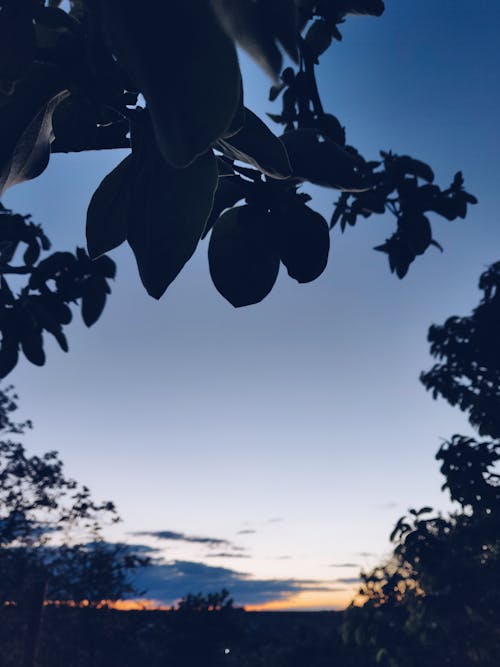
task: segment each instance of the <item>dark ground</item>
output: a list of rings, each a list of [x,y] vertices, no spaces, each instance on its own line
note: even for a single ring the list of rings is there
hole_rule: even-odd
[[[38,651],[37,667],[182,667],[217,667],[223,665],[227,667],[330,667],[360,664],[346,654],[341,642],[339,631],[342,614],[334,612],[245,612],[238,610],[223,612],[195,612],[127,611],[44,607]],[[12,606],[0,610],[0,667],[20,667],[26,639],[26,630],[18,610]]]

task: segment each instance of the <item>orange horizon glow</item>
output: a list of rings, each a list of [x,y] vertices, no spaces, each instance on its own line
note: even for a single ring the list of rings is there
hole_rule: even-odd
[[[354,599],[357,591],[349,590],[343,591],[302,591],[285,599],[277,600],[273,600],[262,604],[250,605],[245,605],[246,611],[330,611],[339,611],[345,609]]]
[[[353,603],[357,605],[362,604],[356,590],[347,589],[342,591],[301,591],[284,599],[270,601],[260,604],[248,604],[243,606],[244,610],[252,612],[263,611],[341,611]],[[140,598],[141,599],[104,600],[95,606],[99,609],[107,608],[119,611],[169,611],[172,607],[154,599]],[[70,601],[59,602],[55,601],[46,601],[45,605],[65,605],[75,607],[85,607],[90,605],[87,601],[77,603]]]

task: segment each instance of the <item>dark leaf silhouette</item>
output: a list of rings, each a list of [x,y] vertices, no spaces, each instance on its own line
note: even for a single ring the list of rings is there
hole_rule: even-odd
[[[0,108],[0,120],[3,126],[0,132],[0,138],[4,140],[0,152],[0,194],[4,193],[8,188],[18,183],[35,178],[41,174],[47,166],[50,155],[50,146],[53,139],[52,126],[52,116],[56,107],[68,94],[59,71],[54,67],[35,64],[30,70],[30,74],[15,90],[8,102]]]
[[[31,363],[40,366],[46,362],[43,344],[45,331],[53,336],[62,350],[68,352],[68,344],[63,328],[72,321],[72,313],[68,304],[82,302],[82,319],[90,327],[101,314],[110,291],[108,280],[115,277],[115,263],[105,255],[92,262],[83,249],[78,248],[75,253],[57,251],[39,261],[40,254],[50,249],[50,242],[39,226],[31,222],[29,216],[15,215],[1,206],[0,211],[0,323],[1,340],[0,353],[0,377],[4,377],[12,371],[18,361],[20,349]],[[27,281],[17,294],[10,288],[6,276],[10,274],[27,277]],[[27,248],[22,254],[23,264],[10,264],[18,247],[24,244]]]
[[[137,142],[133,157],[135,175],[130,209],[127,239],[135,254],[141,278],[149,294],[155,298],[160,298],[196,249],[212,207],[218,176],[216,161],[211,150],[198,158],[186,169],[176,169],[167,165],[158,151],[147,129],[138,128],[136,134]]]
[[[249,206],[241,206],[225,211],[215,224],[211,235],[208,254],[211,277],[218,291],[235,307],[245,306],[259,302],[270,292],[277,278],[279,267],[279,256],[273,246],[269,229],[271,224],[270,215]]]
[[[349,152],[329,139],[320,140],[317,130],[307,129],[299,129],[284,134],[281,138],[287,150],[294,176],[322,186],[336,188],[349,191],[364,190],[369,189],[369,185],[364,183],[360,169],[363,165],[363,160]]]
[[[229,138],[220,140],[219,144],[225,154],[235,160],[239,160],[253,165],[263,173],[275,178],[287,178],[291,176],[291,168],[285,148],[282,143],[252,111],[245,109],[245,120],[241,130]]]
[[[127,237],[130,200],[135,174],[132,155],[129,155],[111,172],[105,177],[94,194],[90,202],[87,213],[86,233],[89,256],[94,259],[115,248],[125,241]]]
[[[211,0],[212,5],[221,23],[232,38],[256,60],[271,77],[277,78],[281,70],[282,58],[280,51],[276,43],[278,37],[291,56],[296,58],[296,41],[295,8],[293,0],[270,0],[266,2],[249,0]]]
[[[330,245],[330,239],[328,223],[321,215],[304,205],[298,204],[289,207],[279,221],[277,244],[281,260],[287,268],[289,275],[300,283],[305,283],[315,280],[324,270],[327,264]]]
[[[95,276],[85,281],[82,291],[82,318],[86,326],[90,327],[96,322],[102,313],[106,301],[107,285],[106,281],[102,278]]]
[[[188,3],[178,0],[167,3],[155,3],[145,11],[137,11],[136,0],[112,0],[101,4],[106,32],[119,63],[126,71],[133,83],[146,99],[159,149],[167,162],[176,166],[186,166],[209,148],[211,144],[221,137],[230,125],[240,101],[240,73],[235,49],[232,42],[219,25],[206,0],[194,0]],[[182,61],[182,67],[177,66],[180,57]]]

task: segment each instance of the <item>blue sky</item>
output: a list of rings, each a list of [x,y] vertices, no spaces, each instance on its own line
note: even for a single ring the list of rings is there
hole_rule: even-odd
[[[371,218],[344,233],[333,232],[331,261],[326,272],[314,283],[299,286],[282,271],[272,294],[258,306],[235,310],[215,291],[208,274],[205,242],[159,303],[148,297],[140,283],[132,254],[125,246],[112,253],[119,270],[110,301],[100,321],[88,331],[76,317],[68,333],[70,351],[67,356],[49,342],[47,364],[42,370],[23,361],[9,378],[20,393],[23,413],[36,423],[26,442],[33,451],[58,449],[70,474],[90,486],[97,497],[113,498],[125,520],[109,539],[125,539],[158,548],[165,601],[171,600],[181,570],[185,589],[211,587],[227,577],[241,603],[285,599],[290,606],[331,606],[346,598],[330,588],[352,590],[360,566],[368,567],[389,551],[388,535],[395,521],[408,507],[426,504],[447,508],[434,455],[442,439],[456,432],[470,432],[463,415],[442,402],[434,402],[418,382],[418,373],[431,365],[425,334],[430,324],[470,310],[478,300],[477,280],[485,265],[500,258],[497,210],[500,90],[497,35],[500,7],[490,0],[467,2],[459,0],[386,0],[386,14],[379,19],[350,17],[342,30],[345,38],[322,57],[319,77],[324,106],[346,124],[348,140],[367,157],[376,158],[380,149],[392,149],[427,161],[434,167],[438,184],[448,185],[457,169],[463,169],[467,188],[480,199],[465,221],[435,220],[434,236],[446,249],[443,255],[433,248],[415,262],[403,282],[390,275],[385,257],[371,250],[393,230],[390,218]],[[41,179],[9,190],[3,202],[21,213],[31,212],[60,250],[84,244],[85,209],[93,190],[123,154],[55,156]],[[259,113],[276,110],[267,100],[268,80],[243,56],[246,104]],[[160,531],[225,540],[225,546],[132,533]],[[338,193],[315,188],[313,206],[328,215]]]

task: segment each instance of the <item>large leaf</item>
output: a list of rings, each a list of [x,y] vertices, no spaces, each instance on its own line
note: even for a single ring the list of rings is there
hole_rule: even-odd
[[[261,67],[274,79],[278,79],[282,66],[282,57],[276,41],[280,42],[291,58],[296,62],[298,61],[298,13],[296,0],[210,0],[213,7],[221,23],[229,35],[258,62]]]
[[[271,290],[277,278],[279,270],[279,257],[270,238],[269,228],[271,223],[270,215],[249,206],[239,206],[226,211],[215,223],[210,240],[208,254],[211,277],[218,291],[236,308],[260,302]]]
[[[218,22],[207,0],[174,0],[153,2],[142,8],[133,0],[101,0],[100,5],[108,38],[119,63],[125,70],[146,99],[159,148],[166,161],[175,166],[186,166],[210,147],[230,126],[240,101],[241,80],[235,47]]]
[[[326,269],[329,253],[330,243],[329,226],[325,219],[318,213],[303,204],[294,204],[288,207],[285,215],[280,216],[278,229],[277,244],[281,260],[287,268],[289,275],[300,283],[306,283],[314,280]]]
[[[206,222],[211,210],[218,179],[216,159],[211,149],[183,169],[176,169],[166,164],[156,147],[152,133],[141,131],[141,135],[133,134],[135,176],[131,198],[128,225],[128,241],[134,251],[142,281],[149,294],[155,298],[160,298],[194,252],[203,232]]]
[[[274,35],[262,4],[249,0],[210,0],[212,6],[226,32],[274,79],[278,78],[282,65],[282,56],[276,44]]]
[[[91,199],[87,213],[86,233],[89,256],[94,259],[120,245],[127,238],[128,218],[130,207],[130,197],[135,177],[132,155],[128,155],[119,165],[104,178]]]
[[[69,93],[66,89],[64,80],[59,70],[52,66],[35,63],[31,68],[28,76],[18,83],[14,92],[0,109],[0,196],[12,185],[37,177],[47,166],[50,155],[50,145],[53,140],[52,115],[56,107]]]
[[[292,168],[293,176],[306,180],[318,185],[349,191],[362,191],[370,188],[365,184],[359,171],[362,160],[345,149],[327,138],[321,141],[315,129],[299,129],[285,133],[280,139],[285,145]]]
[[[249,109],[245,108],[245,120],[242,129],[228,139],[220,140],[218,144],[223,151],[233,159],[242,161],[253,165],[266,174],[274,178],[289,178],[292,172],[286,149],[283,144],[259,118]]]

